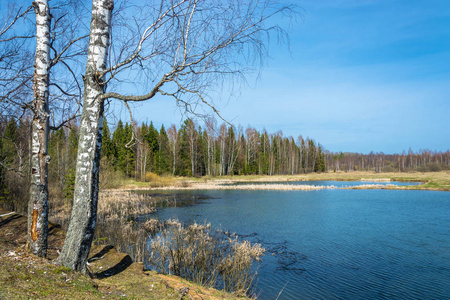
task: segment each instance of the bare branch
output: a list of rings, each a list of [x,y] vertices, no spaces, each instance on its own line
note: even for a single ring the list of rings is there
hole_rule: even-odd
[[[0,31],[0,37],[1,37],[10,29],[11,29],[14,24],[21,18],[28,14],[33,8],[33,6],[29,6],[25,11],[21,12],[22,7],[20,7],[16,14],[12,19],[12,20],[8,22],[8,20],[6,23]],[[29,35],[25,36],[15,36],[8,38],[4,39],[0,39],[0,42],[5,42],[10,41],[15,39],[28,38],[32,38],[36,35],[27,36]]]
[[[50,130],[54,130],[54,131],[58,130],[62,127],[66,125],[68,123],[77,118],[81,116],[80,114],[76,114],[65,120],[57,126],[49,126]]]
[[[0,166],[1,166],[8,171],[11,171],[17,173],[19,176],[24,177],[25,177],[25,174],[24,176],[23,171],[17,170],[13,168],[8,167],[3,161],[0,161]]]
[[[159,90],[166,82],[170,81],[169,76],[173,75],[171,73],[167,74],[166,73],[163,77],[148,94],[138,96],[128,95],[128,96],[113,92],[105,93],[100,97],[104,100],[110,98],[114,98],[119,100],[128,101],[144,101],[152,98],[156,95]]]
[[[169,9],[159,16],[158,19],[145,30],[140,39],[137,47],[135,51],[127,58],[123,61],[109,68],[102,72],[101,77],[111,72],[115,71],[124,66],[129,64],[139,57],[139,53],[141,52],[143,43],[159,28],[165,23],[169,21],[164,19],[165,17],[177,7],[178,7],[189,0],[184,0],[174,6],[170,6]]]
[[[199,103],[204,104],[214,112],[219,113],[214,105],[205,100],[205,96],[212,85],[217,84],[226,77],[245,79],[245,73],[251,70],[253,62],[262,62],[267,53],[270,32],[288,36],[277,24],[267,26],[268,20],[277,15],[293,12],[294,6],[277,6],[277,0],[256,0],[243,3],[238,0],[231,0],[224,3],[213,3],[195,0],[182,0],[167,2],[161,1],[158,18],[147,27],[135,40],[135,49],[124,59],[120,60],[129,47],[131,38],[127,37],[122,48],[118,50],[119,62],[102,73],[110,75],[105,84],[113,80],[124,84],[129,78],[119,78],[118,73],[128,69],[125,75],[137,71],[144,75],[136,81],[129,80],[132,85],[142,84],[148,92],[144,94],[127,95],[116,89],[102,95],[102,99],[112,98],[124,101],[143,101],[153,98],[157,93],[174,97],[178,104],[184,104],[187,111],[193,111]],[[148,76],[149,83],[139,81]],[[178,86],[175,91],[171,91],[174,86]],[[163,85],[168,91],[162,91]],[[130,37],[134,36],[130,29]],[[189,99],[183,98],[189,94]],[[138,29],[140,25],[136,19]]]
[[[88,37],[89,37],[89,35],[85,35],[70,41],[60,52],[60,53],[55,56],[55,58],[53,58],[51,62],[51,66],[55,65],[58,61],[60,61],[63,54],[74,44],[79,41]],[[56,54],[58,52],[53,48],[51,49],[53,49]]]
[[[133,141],[135,140],[135,132],[133,120],[132,113],[130,108],[127,102],[128,101],[124,101],[124,103],[127,108],[129,112],[130,117],[130,121],[132,130],[131,129],[132,135],[130,140],[125,146],[125,148],[130,148],[134,145]]]

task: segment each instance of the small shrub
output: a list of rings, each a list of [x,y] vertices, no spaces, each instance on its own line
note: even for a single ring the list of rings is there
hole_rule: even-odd
[[[145,182],[148,182],[148,186],[151,187],[161,187],[173,185],[175,181],[172,177],[168,176],[160,176],[156,174],[151,172],[147,172],[145,176]]]
[[[181,187],[186,188],[190,186],[190,183],[187,181],[184,180],[180,182]]]
[[[107,189],[116,188],[121,186],[125,178],[123,174],[120,170],[116,170],[112,164],[108,160],[105,156],[101,160],[100,166],[99,183],[101,189]]]
[[[148,182],[154,181],[158,181],[160,177],[156,174],[152,172],[147,172],[145,175],[145,181]]]
[[[427,165],[428,171],[432,172],[436,172],[441,171],[441,166],[438,164],[434,162],[432,163],[430,163]]]

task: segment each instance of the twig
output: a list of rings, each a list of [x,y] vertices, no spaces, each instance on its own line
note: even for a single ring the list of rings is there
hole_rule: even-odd
[[[278,300],[278,299],[287,285],[289,282],[288,280],[282,289],[279,293],[276,299],[277,300]]]

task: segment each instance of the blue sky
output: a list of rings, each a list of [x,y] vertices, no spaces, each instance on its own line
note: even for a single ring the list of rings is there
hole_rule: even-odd
[[[441,151],[450,150],[450,0],[417,1],[405,0],[303,0],[294,2],[303,9],[303,16],[291,27],[290,53],[284,45],[271,44],[271,57],[257,78],[250,77],[248,87],[242,88],[240,94],[216,103],[224,117],[235,125],[250,126],[270,132],[282,131],[285,136],[296,136],[310,137],[321,143],[330,151],[371,152],[398,153],[411,148],[415,151],[426,148]],[[152,120],[157,126],[174,124],[179,125],[182,118],[172,99],[159,98],[137,106],[134,111],[137,121]]]
[[[290,50],[274,41],[270,46],[271,57],[257,75],[248,77],[248,85],[241,88],[240,93],[230,96],[226,85],[221,97],[215,99],[214,103],[226,119],[237,126],[251,126],[261,131],[265,128],[270,134],[281,130],[285,136],[313,138],[331,151],[399,153],[410,148],[416,151],[424,148],[446,152],[450,147],[450,0],[283,0],[301,7],[302,16],[290,26]],[[184,117],[171,98],[157,97],[145,103],[133,105],[134,118],[139,122],[152,121],[158,128],[163,124],[167,127],[173,124],[180,126]],[[129,121],[129,115],[117,101],[113,108],[124,121]],[[6,8],[8,1],[0,0],[2,9]]]

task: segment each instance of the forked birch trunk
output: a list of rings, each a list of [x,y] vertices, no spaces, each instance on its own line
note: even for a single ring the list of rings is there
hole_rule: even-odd
[[[49,109],[48,105],[49,91],[50,49],[50,26],[51,18],[47,0],[36,0],[33,4],[36,17],[36,43],[35,66],[33,87],[34,91],[34,95],[33,106],[34,112],[32,124],[31,159],[31,174],[30,195],[28,207],[28,233],[27,240],[30,251],[34,254],[41,257],[45,257],[47,253],[48,219],[48,165],[49,157],[47,153],[48,138],[49,132]]]
[[[110,40],[111,17],[113,8],[113,0],[93,0],[92,15],[90,29],[90,34],[86,70],[84,81],[84,98],[79,137],[79,144],[77,157],[74,200],[71,218],[65,241],[59,258],[58,263],[83,273],[87,272],[86,264],[94,234],[97,215],[99,172],[100,157],[102,140],[103,118],[104,105],[101,96],[105,91],[104,78],[99,75],[106,69],[109,44]]]

